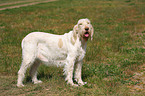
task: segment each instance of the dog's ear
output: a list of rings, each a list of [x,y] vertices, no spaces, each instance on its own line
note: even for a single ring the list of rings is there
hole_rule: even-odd
[[[91,40],[93,40],[94,29],[95,28],[91,27]]]
[[[78,25],[75,25],[73,29],[73,36],[71,38],[71,43],[74,45],[77,39],[78,29]]]
[[[78,29],[78,25],[75,25],[73,29],[73,36],[75,40],[77,39]]]

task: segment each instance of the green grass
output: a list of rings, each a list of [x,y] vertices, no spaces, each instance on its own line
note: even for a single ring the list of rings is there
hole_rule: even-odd
[[[144,48],[145,40],[145,4],[144,0],[79,0],[61,0],[59,1],[51,2],[13,9],[9,9],[0,11],[0,87],[0,92],[2,96],[7,95],[29,95],[27,96],[36,95],[66,95],[70,96],[71,95],[80,96],[84,95],[97,96],[105,95],[116,96],[144,96],[145,91],[132,91],[126,86],[130,85],[135,85],[140,82],[134,81],[131,79],[136,71],[141,71],[140,68],[145,62],[145,46]],[[38,72],[38,76],[44,83],[37,85],[32,84],[28,72],[24,81],[25,87],[23,88],[16,88],[17,73],[19,69],[21,62],[21,42],[24,37],[29,33],[35,31],[40,31],[47,32],[55,34],[63,34],[70,31],[80,18],[89,18],[91,21],[95,31],[93,41],[89,40],[87,48],[87,52],[84,61],[83,70],[82,74],[83,80],[89,82],[85,86],[76,88],[68,86],[64,80],[63,69],[54,67],[48,67],[43,65],[39,68]]]

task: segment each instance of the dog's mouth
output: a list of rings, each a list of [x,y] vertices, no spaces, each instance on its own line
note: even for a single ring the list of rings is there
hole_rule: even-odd
[[[88,38],[90,36],[89,32],[85,32],[84,35],[84,37]]]

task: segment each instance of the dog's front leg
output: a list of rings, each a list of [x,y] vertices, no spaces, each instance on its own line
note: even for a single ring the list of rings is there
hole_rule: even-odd
[[[76,83],[77,81],[80,86],[87,84],[87,82],[83,82],[81,76],[82,64],[82,60],[77,62],[76,61],[76,66],[74,67],[76,67],[74,76]]]
[[[73,78],[72,80],[73,76],[74,64],[74,59],[73,58],[69,58],[67,61],[65,66],[64,67],[64,75],[66,76],[65,80],[67,81],[67,84],[69,84],[73,86],[78,86],[78,85],[73,83]]]

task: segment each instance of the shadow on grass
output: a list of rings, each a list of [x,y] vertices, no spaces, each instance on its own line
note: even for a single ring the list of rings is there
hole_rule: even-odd
[[[41,81],[42,78],[47,79],[51,79],[53,76],[53,74],[44,74],[44,72],[40,72],[42,73],[39,73],[37,77],[39,81],[39,78]],[[31,77],[32,76],[26,76],[26,78],[25,83],[30,82],[32,82]]]
[[[65,78],[63,74],[63,70],[61,68],[57,68],[57,72],[56,69],[56,67],[48,67],[44,65],[42,66],[40,66],[39,70],[38,68],[38,72],[37,76],[38,80],[43,80],[44,79],[45,80],[58,79],[58,78],[63,79]],[[28,82],[32,82],[31,76],[30,76],[28,72],[25,76],[26,76],[25,83]]]

